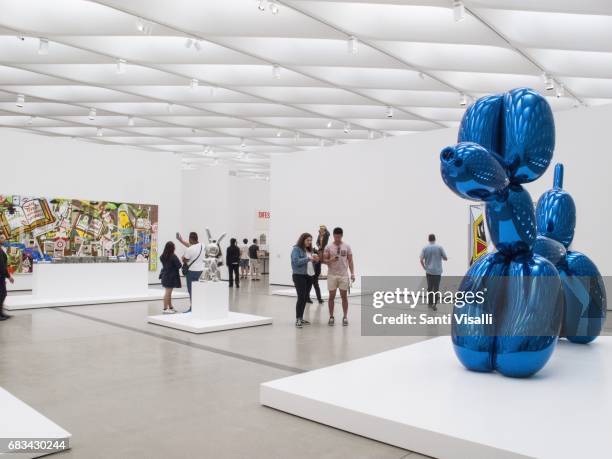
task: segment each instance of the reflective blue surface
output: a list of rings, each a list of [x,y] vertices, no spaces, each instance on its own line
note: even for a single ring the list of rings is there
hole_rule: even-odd
[[[464,198],[484,202],[486,219],[492,241],[498,252],[487,255],[472,266],[463,280],[459,290],[476,292],[486,288],[486,302],[466,304],[463,308],[455,307],[455,312],[475,316],[485,313],[494,314],[494,325],[453,324],[452,335],[455,352],[465,367],[475,371],[497,371],[510,377],[527,377],[537,372],[546,364],[557,342],[563,315],[563,296],[560,276],[554,264],[533,252],[534,244],[558,260],[564,248],[544,239],[537,242],[536,216],[531,195],[520,185],[538,179],[547,169],[552,159],[555,138],[553,113],[544,97],[531,89],[520,88],[501,95],[488,96],[478,100],[467,109],[459,129],[458,144],[443,149],[440,156],[442,179],[452,191]]]
[[[556,164],[553,188],[542,195],[538,201],[536,213],[537,228],[539,236],[534,251],[548,259],[555,264],[561,276],[563,291],[564,316],[561,335],[573,342],[585,344],[594,340],[601,332],[606,316],[607,303],[605,287],[601,276],[595,264],[585,255],[579,252],[566,250],[560,257],[553,248],[553,242],[567,248],[573,240],[576,222],[576,206],[570,194],[563,190],[564,169],[562,164]]]

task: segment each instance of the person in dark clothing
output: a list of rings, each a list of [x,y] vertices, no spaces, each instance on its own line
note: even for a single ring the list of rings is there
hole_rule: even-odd
[[[313,262],[314,274],[313,276],[310,276],[310,287],[308,290],[308,298],[307,303],[313,304],[312,300],[310,296],[311,287],[314,287],[317,299],[319,304],[323,304],[319,282],[319,277],[321,274],[321,264],[320,259],[319,261]],[[314,248],[311,253],[318,254],[318,251]]]
[[[296,321],[295,326],[300,329],[304,325],[308,325],[311,323],[303,318],[304,312],[308,298],[308,293],[311,287],[310,280],[311,275],[307,274],[312,267],[312,263],[317,262],[319,257],[315,254],[312,254],[312,236],[308,233],[303,233],[299,238],[291,253],[292,277],[296,291],[297,296],[296,307]]]
[[[320,254],[326,247],[328,245],[330,234],[325,225],[320,225],[319,230],[319,231],[316,242],[317,250],[318,250]]]
[[[229,274],[229,287],[233,287],[234,283],[234,276],[235,278],[236,288],[240,288],[240,276],[239,272],[240,260],[240,254],[241,256],[240,248],[238,247],[236,238],[232,238],[230,241],[230,244],[226,250],[226,264],[228,268]]]
[[[182,264],[180,260],[175,253],[175,243],[168,241],[160,258],[162,265],[162,269],[159,275],[161,283],[165,290],[163,302],[164,309],[163,313],[177,313],[171,303],[173,288],[181,288],[180,271]]]
[[[3,310],[3,306],[7,295],[6,282],[7,278],[10,283],[15,282],[8,269],[8,257],[3,248],[2,247],[6,241],[6,237],[2,234],[0,234],[0,321],[4,321],[11,317],[11,316],[5,314]]]
[[[259,258],[258,251],[259,253],[259,248],[257,239],[253,239],[253,243],[249,248],[249,253],[251,272],[251,276],[252,280],[260,280],[260,273]]]

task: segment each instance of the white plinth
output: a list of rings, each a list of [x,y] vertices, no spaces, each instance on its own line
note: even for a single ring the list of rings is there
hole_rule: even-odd
[[[0,388],[0,439],[47,439],[68,440],[71,438],[71,434],[2,388]],[[24,458],[39,457],[44,455],[44,453],[7,454],[8,452],[4,447],[0,451],[0,456],[5,456],[12,459],[17,458]]]
[[[205,333],[271,324],[273,318],[233,312],[229,311],[229,288],[226,282],[193,282],[192,287],[192,312],[188,313],[154,315],[149,317],[147,322],[194,333]]]
[[[12,295],[7,298],[5,305],[7,310],[61,306],[67,306],[108,303],[163,299],[163,289],[148,289],[148,263],[95,263],[67,264],[35,264],[32,276],[32,295]],[[185,293],[176,291],[172,297],[177,298],[184,298],[189,296]]]
[[[510,379],[497,374],[480,374],[466,371],[456,359],[448,337],[441,337],[357,360],[262,384],[260,388],[260,402],[265,405],[350,432],[440,459],[475,459],[538,458],[542,459],[609,458],[612,453],[612,436],[610,432],[610,415],[612,411],[612,337],[601,337],[589,346],[575,345],[562,340],[547,366],[534,377],[527,379]]]
[[[272,291],[271,294],[274,295],[294,297],[297,297],[297,294],[294,288],[287,288],[285,289],[280,289]],[[329,293],[326,289],[325,285],[321,285],[321,293],[322,299],[329,299]],[[361,296],[362,294],[360,289],[351,289],[348,295],[350,297]],[[311,289],[311,298],[316,299],[316,295],[314,289]],[[339,298],[340,296],[339,292],[337,292],[336,297]]]

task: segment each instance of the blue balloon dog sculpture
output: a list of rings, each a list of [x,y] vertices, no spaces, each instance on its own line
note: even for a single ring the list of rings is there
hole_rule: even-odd
[[[572,342],[584,344],[591,342],[600,334],[606,315],[607,304],[605,287],[601,276],[595,264],[585,255],[579,252],[567,250],[573,240],[576,221],[576,208],[572,196],[563,189],[563,165],[557,164],[555,169],[554,186],[540,197],[536,209],[536,223],[538,235],[533,251],[545,257],[555,265],[562,279],[564,311],[561,334]]]
[[[498,251],[484,256],[471,266],[458,289],[465,292],[486,291],[485,302],[471,302],[462,307],[455,306],[454,313],[470,317],[480,317],[484,314],[492,314],[494,324],[482,325],[475,321],[453,322],[452,338],[455,351],[462,364],[470,370],[486,372],[495,370],[509,377],[525,377],[535,374],[547,363],[557,343],[563,320],[563,286],[558,270],[550,260],[534,251],[537,235],[535,210],[531,196],[522,186],[541,177],[550,165],[554,149],[555,133],[552,111],[544,98],[531,89],[519,88],[504,94],[483,97],[469,107],[462,120],[456,145],[444,148],[440,154],[442,179],[452,191],[464,198],[485,203],[485,215],[492,242]],[[564,233],[565,229],[554,227],[547,235]],[[555,221],[563,222],[563,216],[557,216]]]

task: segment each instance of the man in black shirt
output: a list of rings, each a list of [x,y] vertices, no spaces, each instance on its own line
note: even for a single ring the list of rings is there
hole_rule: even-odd
[[[260,280],[260,269],[258,255],[259,248],[257,239],[253,239],[253,243],[249,248],[249,254],[251,269],[251,274],[252,280]]]
[[[6,284],[6,278],[13,284],[14,280],[8,269],[8,257],[2,246],[6,243],[6,237],[2,234],[0,234],[0,321],[3,321],[11,317],[11,316],[4,314],[3,307],[7,295]]]

